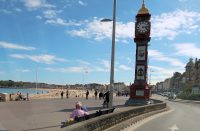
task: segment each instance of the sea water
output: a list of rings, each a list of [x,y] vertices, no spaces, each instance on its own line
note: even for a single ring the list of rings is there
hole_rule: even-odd
[[[15,93],[28,94],[26,93],[33,94],[44,94],[49,92],[45,90],[28,89],[20,88],[0,88],[0,93],[6,93],[11,94]]]

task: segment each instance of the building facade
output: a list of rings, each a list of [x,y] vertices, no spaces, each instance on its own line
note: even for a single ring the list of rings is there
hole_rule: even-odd
[[[185,88],[189,88],[192,89],[192,93],[195,94],[200,94],[200,59],[198,59],[196,58],[194,62],[192,58],[190,58],[188,63],[186,64],[185,68],[185,72],[181,73],[177,72],[175,72],[171,78],[165,79],[164,81],[156,83],[156,88],[157,90],[166,91],[173,91],[171,90],[178,92],[184,90]]]

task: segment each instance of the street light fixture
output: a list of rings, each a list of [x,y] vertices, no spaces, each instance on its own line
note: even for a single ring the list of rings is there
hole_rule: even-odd
[[[155,71],[151,69],[149,71],[150,74],[149,79],[149,85],[151,85],[151,73]]]
[[[110,22],[114,20],[110,19],[104,18],[106,19],[102,19],[101,22]]]
[[[113,106],[113,97],[114,81],[114,69],[115,53],[115,35],[116,19],[116,0],[114,0],[113,9],[113,18],[112,20],[110,19],[104,19],[100,21],[103,22],[108,22],[112,21],[113,23],[112,34],[112,44],[111,59],[111,64],[110,79],[110,94],[109,98],[110,98],[108,105],[109,108],[112,108]]]
[[[38,85],[38,68],[36,66],[36,78],[35,85],[37,91]]]

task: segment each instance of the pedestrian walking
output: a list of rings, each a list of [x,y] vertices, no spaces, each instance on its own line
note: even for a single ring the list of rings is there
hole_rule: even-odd
[[[63,99],[64,92],[62,90],[61,95],[61,99]]]
[[[95,100],[97,100],[97,94],[98,94],[96,89],[94,94],[95,96]]]
[[[107,106],[106,107],[108,108],[109,99],[110,95],[109,97],[110,93],[108,90],[105,94],[104,92],[103,99],[104,97],[103,107]]]
[[[29,101],[29,93],[27,93],[27,97],[26,100]]]
[[[66,97],[68,100],[69,96],[69,91],[67,89],[66,93]]]
[[[103,96],[103,93],[101,91],[99,94],[99,100],[101,100]]]
[[[89,93],[88,89],[86,92],[86,99],[88,99]]]

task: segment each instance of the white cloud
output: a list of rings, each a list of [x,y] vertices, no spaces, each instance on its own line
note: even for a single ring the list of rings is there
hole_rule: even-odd
[[[178,72],[182,73],[184,72],[184,68],[167,68],[156,66],[151,66],[150,64],[149,68],[153,70],[153,72],[151,72],[151,83],[157,84],[156,83],[156,82],[163,81],[167,78],[168,78],[172,77],[174,72]]]
[[[92,67],[93,71],[102,72],[110,72],[110,68],[111,64],[109,60],[103,60],[105,59],[101,60],[98,62],[98,66],[94,66]],[[118,71],[118,67],[117,69],[115,65],[115,69],[113,70]]]
[[[9,61],[0,61],[0,64],[13,64],[15,62]]]
[[[132,59],[128,57],[129,58],[126,58],[129,64],[132,62]]]
[[[103,67],[102,69],[107,72],[108,71],[110,71],[110,61],[106,60],[102,60],[101,59],[100,64],[104,66]],[[98,68],[100,69],[102,68]],[[101,70],[99,70],[99,71],[100,71]]]
[[[8,9],[10,10],[6,9],[0,9],[0,14],[1,12],[7,14],[11,14],[15,11],[16,12],[22,12],[22,9],[18,8],[13,8],[12,10]]]
[[[26,73],[31,71],[28,69],[18,69],[16,70],[17,72]]]
[[[195,31],[196,31],[197,28],[199,28],[199,24],[200,18],[199,20],[200,14],[200,13],[191,11],[175,10],[177,11],[166,13],[164,13],[158,16],[153,16],[152,21],[152,35],[153,37],[162,39],[163,38],[173,39],[180,34],[186,33],[184,34],[189,34]]]
[[[106,67],[92,66],[87,66],[83,65],[85,66],[75,66],[63,68],[59,68],[55,67],[54,68],[50,67],[45,68],[45,70],[53,72],[68,73],[81,73],[96,72],[106,72],[106,73],[110,71],[104,68]]]
[[[46,1],[47,0],[22,0],[24,1],[24,5],[30,10],[32,10],[44,7],[47,8],[55,8],[55,5],[48,4]]]
[[[83,61],[82,62],[82,67],[83,65],[85,69],[86,68],[88,70],[90,71],[88,72],[110,72],[110,61],[106,60],[102,59],[104,60],[100,60],[97,65],[95,64],[90,63]]]
[[[84,28],[75,30],[67,31],[67,33],[73,36],[77,36],[85,38],[93,38],[98,41],[100,41],[104,39],[111,38],[112,30],[112,22],[100,22],[101,18],[95,18],[90,22],[86,22],[86,26]],[[124,40],[124,39],[128,38],[132,38],[133,37],[133,33],[130,32],[134,32],[134,24],[133,22],[129,22],[125,24],[126,23],[118,22],[116,24],[116,38],[118,39],[122,39],[125,41],[122,42],[128,42]]]
[[[100,72],[109,72],[109,70],[102,67],[95,67],[95,71]]]
[[[163,54],[163,53],[156,50],[149,50],[148,53],[149,51],[149,55],[150,59],[160,61],[169,62],[169,64],[173,65],[171,66],[184,67],[184,62],[183,64],[180,60],[173,58],[169,57]]]
[[[35,17],[38,19],[42,19],[42,16],[38,15]]]
[[[18,8],[14,8],[14,10],[18,12],[22,12],[22,9]]]
[[[78,67],[74,67],[60,68],[51,68],[49,67],[44,69],[48,71],[55,72],[68,73],[82,73],[86,70],[85,67],[81,67],[77,66]]]
[[[83,60],[79,60],[77,61],[81,64],[79,65],[91,65],[91,63]]]
[[[44,69],[52,72],[68,73],[66,72],[75,73],[81,73],[96,72],[100,72],[109,73],[110,71],[110,61],[106,60],[103,59],[98,62],[98,64],[90,63],[86,61],[80,60],[78,60],[74,61],[80,64],[79,66],[75,66],[63,68],[55,67],[50,67]],[[121,64],[121,65],[118,66],[118,68],[115,68],[115,71],[120,71],[118,70],[127,71],[134,70],[126,65]],[[76,63],[75,65],[77,65]]]
[[[49,19],[45,21],[45,24],[60,25],[63,26],[80,26],[81,24],[77,22],[71,21],[67,21],[61,18],[57,18],[55,19]]]
[[[63,10],[55,10],[49,9],[44,11],[43,12],[44,18],[48,19],[52,20],[50,19],[54,19],[58,18],[57,15],[59,13],[63,12]]]
[[[12,12],[8,10],[4,9],[0,9],[0,12],[7,14],[11,14]]]
[[[160,75],[160,74],[164,75],[165,78],[172,76],[175,71],[176,71],[174,67],[174,69],[170,68],[166,68],[157,66],[153,66],[149,65],[149,67],[152,71],[153,74],[157,74]]]
[[[189,0],[187,0],[177,0],[180,2],[185,2]]]
[[[46,68],[44,69],[52,72],[57,72],[64,73],[68,72],[73,73],[81,73],[96,72],[102,72],[106,73],[110,72],[110,61],[106,60],[102,59],[104,60],[101,60],[96,63],[92,63],[82,60],[75,60],[74,63],[75,61],[75,66],[67,67],[64,68],[56,67],[53,68],[51,67]],[[124,69],[122,65],[122,70]],[[70,62],[73,63],[73,61]],[[116,68],[115,71],[117,71]]]
[[[200,19],[200,13],[192,11],[176,10],[175,11],[166,13],[162,13],[161,15],[152,16],[151,23],[152,21],[152,28],[151,37],[158,39],[166,38],[172,40],[177,36],[183,34],[189,34],[193,33],[199,29],[200,29],[199,25]],[[84,27],[81,28],[79,27],[69,31],[67,31],[67,33],[73,36],[75,36],[92,39],[99,41],[100,41],[104,39],[111,38],[112,30],[112,22],[100,22],[101,18],[96,18],[96,16],[93,20],[86,22]],[[134,30],[135,26],[134,20],[133,22],[129,22],[125,23],[121,22],[116,22],[116,39],[121,41],[127,43],[127,39],[131,39],[134,37],[135,29]]]
[[[25,1],[25,6],[29,8],[37,8],[42,6],[42,1],[40,0],[25,0],[24,3]]]
[[[1,41],[0,42],[0,48],[12,49],[21,50],[35,50],[36,48],[35,47],[25,46],[20,45],[12,43]]]
[[[196,57],[196,58],[200,57],[200,48],[198,47],[193,43],[183,43],[179,44],[176,44],[175,47],[176,51],[177,49],[176,54],[179,55],[189,57]]]
[[[125,65],[120,65],[119,68],[120,69],[124,71],[132,71],[134,69]]]
[[[87,3],[83,2],[84,1],[79,0],[78,3],[83,6],[87,6]]]
[[[48,64],[52,64],[56,62],[66,62],[67,60],[62,58],[58,58],[55,56],[46,54],[40,55],[33,55],[19,54],[11,54],[10,56],[14,58],[21,59],[27,59],[31,60],[35,62]]]
[[[54,10],[45,10],[43,13],[45,18],[51,19],[56,17],[57,15],[56,11]]]
[[[122,40],[121,42],[126,44],[130,43],[126,40]]]

